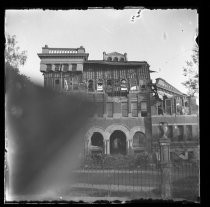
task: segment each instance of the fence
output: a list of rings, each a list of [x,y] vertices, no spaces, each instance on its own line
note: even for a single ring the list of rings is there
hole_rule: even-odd
[[[128,200],[133,199],[147,198],[158,199],[162,198],[162,177],[161,165],[156,164],[152,163],[148,163],[143,166],[130,169],[126,169],[120,168],[111,169],[103,168],[103,166],[88,167],[81,169],[76,170],[73,172],[74,176],[74,183],[71,188],[72,195],[94,197],[120,197],[128,199]],[[170,178],[171,199],[176,199],[197,201],[199,194],[199,169],[197,165],[193,163],[187,162],[181,162],[175,163],[175,162],[171,164],[170,171]]]

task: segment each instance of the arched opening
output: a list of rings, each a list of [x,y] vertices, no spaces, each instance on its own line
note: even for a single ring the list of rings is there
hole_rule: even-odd
[[[126,135],[124,134],[125,133],[119,130],[117,130],[113,132],[110,137],[110,154],[121,154],[125,155],[126,153]]]
[[[94,90],[93,84],[93,80],[89,80],[88,83],[88,90],[89,92],[93,92]]]
[[[133,137],[133,147],[142,148],[144,148],[146,143],[146,138],[144,133],[138,131],[138,132],[135,133]]]
[[[120,58],[120,62],[124,62],[124,58]]]
[[[116,62],[118,62],[118,58],[116,57],[114,57],[113,61]]]
[[[113,58],[109,57],[108,56],[107,61],[112,61],[112,59]]]
[[[94,152],[104,152],[104,147],[103,136],[102,134],[98,132],[94,132],[91,138],[91,151]]]

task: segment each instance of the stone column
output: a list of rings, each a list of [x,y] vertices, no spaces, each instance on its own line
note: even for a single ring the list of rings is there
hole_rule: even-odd
[[[170,153],[170,139],[167,138],[166,134],[168,129],[167,128],[166,124],[164,124],[162,125],[164,132],[164,133],[163,137],[159,139],[160,151],[160,157],[161,175],[161,197],[164,199],[170,199],[171,197],[171,170]]]
[[[110,154],[110,140],[107,140],[107,154]]]

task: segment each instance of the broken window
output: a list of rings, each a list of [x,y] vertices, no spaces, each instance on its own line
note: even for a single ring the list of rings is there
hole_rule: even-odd
[[[97,91],[99,92],[103,92],[103,81],[100,79],[99,78],[97,85]]]

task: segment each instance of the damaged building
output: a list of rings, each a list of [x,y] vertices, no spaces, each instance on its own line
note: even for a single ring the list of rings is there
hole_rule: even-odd
[[[43,74],[44,78],[44,87],[49,87],[65,93],[78,92],[87,94],[90,99],[96,103],[97,107],[97,111],[95,115],[91,117],[84,135],[84,144],[85,154],[97,152],[101,152],[105,154],[132,154],[144,151],[150,152],[156,150],[158,146],[158,139],[162,136],[159,124],[167,121],[169,129],[168,137],[171,139],[171,152],[188,160],[189,156],[198,158],[199,135],[198,132],[198,116],[195,112],[191,110],[191,99],[179,91],[164,80],[160,78],[156,79],[156,83],[152,83],[150,75],[152,72],[149,65],[146,61],[128,61],[127,54],[123,54],[116,52],[109,53],[103,52],[103,58],[100,60],[88,60],[89,55],[82,46],[78,48],[50,48],[46,45],[38,55],[41,60],[40,65],[40,70]]]

